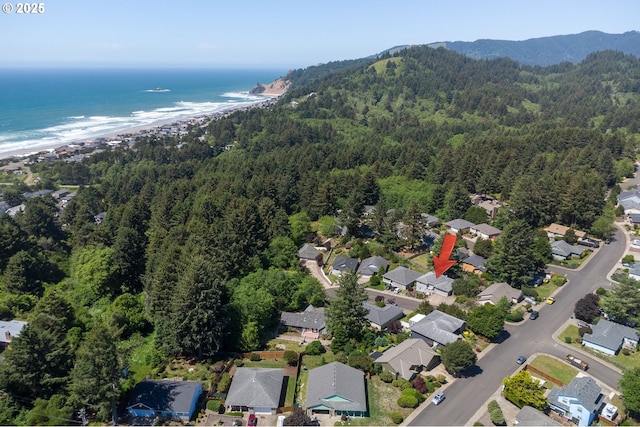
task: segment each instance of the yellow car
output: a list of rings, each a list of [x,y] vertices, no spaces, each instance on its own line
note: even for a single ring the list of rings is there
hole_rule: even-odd
[[[556,301],[554,297],[548,297],[546,301],[547,303],[548,304],[552,304]]]

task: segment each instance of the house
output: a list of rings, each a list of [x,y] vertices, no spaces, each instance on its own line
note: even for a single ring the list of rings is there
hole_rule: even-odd
[[[418,278],[423,274],[409,269],[403,266],[400,266],[386,273],[382,277],[384,283],[389,287],[404,289],[411,288],[414,284],[417,278]]]
[[[367,415],[367,402],[364,373],[359,370],[338,362],[333,362],[310,370],[307,382],[307,395],[305,404],[308,415],[319,414],[328,414],[332,416],[345,415],[355,417],[363,417]]]
[[[440,234],[429,230],[426,230],[420,239],[420,243],[425,247],[428,248],[432,247],[437,240],[441,237]]]
[[[587,347],[597,350],[609,355],[616,355],[621,348],[633,349],[638,345],[639,339],[639,333],[633,328],[604,319],[600,319],[598,323],[592,327],[592,333],[586,333],[583,335],[582,344]]]
[[[496,304],[501,298],[506,297],[511,303],[515,304],[523,300],[524,296],[523,292],[519,289],[514,288],[507,283],[502,282],[500,283],[494,283],[478,294],[478,303],[483,305],[487,303]]]
[[[8,203],[4,201],[0,201],[0,214],[4,213],[11,207]]]
[[[299,330],[304,338],[311,340],[317,339],[325,332],[326,322],[324,312],[317,309],[312,305],[309,305],[302,313],[288,312],[281,312],[281,325]]]
[[[461,334],[465,327],[465,322],[462,320],[438,310],[435,310],[430,313],[420,320],[410,325],[411,337],[422,339],[433,348],[454,342],[459,339]]]
[[[514,425],[526,427],[532,427],[539,426],[543,427],[550,426],[563,426],[544,413],[530,406],[525,405],[516,415],[514,422]]]
[[[69,194],[69,191],[65,189],[61,189],[59,190],[53,191],[51,194],[53,198],[57,200],[61,199]]]
[[[554,387],[548,394],[549,407],[562,416],[567,418],[579,426],[589,426],[594,419],[597,411],[602,402],[601,387],[590,377],[575,377],[568,385],[561,387]]]
[[[107,211],[96,214],[94,217],[94,221],[96,225],[99,225],[103,223],[106,217],[106,212]]]
[[[618,200],[618,204],[624,207],[625,214],[634,213],[640,213],[640,189],[636,188],[628,191],[624,191],[619,194],[617,198]]]
[[[632,224],[639,224],[640,222],[640,213],[639,213],[630,212],[626,214],[628,222]]]
[[[274,415],[279,407],[284,383],[284,369],[280,368],[258,368],[238,367],[232,379],[231,385],[226,397],[225,404],[228,411],[249,411],[258,414],[269,414]]]
[[[424,370],[428,371],[432,369],[440,363],[440,356],[428,346],[426,342],[420,339],[410,338],[393,347],[389,348],[379,357],[374,361],[381,365],[384,370],[390,372],[396,376],[396,379],[401,378],[410,381],[420,372]]]
[[[501,234],[501,230],[497,229],[497,228],[485,223],[474,225],[474,226],[470,227],[470,233],[480,237],[486,240],[495,240]]]
[[[176,420],[187,422],[193,417],[198,399],[202,393],[202,383],[194,381],[145,380],[136,385],[133,390],[130,397],[127,408],[128,413],[134,417],[156,418]]]
[[[547,234],[550,239],[559,238],[563,238],[570,228],[569,227],[554,223],[543,229]],[[581,238],[586,238],[586,232],[578,230],[574,230],[576,237]]]
[[[437,278],[435,272],[429,272],[416,279],[415,285],[415,289],[428,295],[435,294],[443,296],[450,296],[453,292],[452,285],[454,280],[443,274],[438,277]]]
[[[6,210],[6,212],[9,216],[14,217],[19,213],[22,212],[24,212],[25,208],[25,204],[19,204],[19,205],[11,207],[10,208]]]
[[[462,219],[455,219],[444,224],[448,232],[452,234],[457,234],[461,232],[466,229],[470,229],[471,227],[475,226],[475,224],[466,220]]]
[[[634,263],[632,267],[629,270],[628,277],[636,280],[640,281],[640,264],[636,264]]]
[[[358,260],[354,258],[350,258],[345,256],[339,256],[334,259],[331,267],[330,274],[337,275],[341,275],[346,273],[355,272],[358,266]]]
[[[308,260],[315,261],[322,260],[321,253],[313,246],[307,243],[305,244],[298,250],[297,255],[300,260]]]
[[[0,351],[8,347],[12,340],[14,338],[19,336],[22,330],[28,323],[23,321],[15,320],[8,321],[0,321]]]
[[[364,316],[371,324],[374,328],[381,330],[385,329],[394,321],[404,317],[404,313],[402,309],[394,305],[388,304],[383,307],[380,307],[369,301],[364,301],[363,305],[369,312]]]
[[[584,247],[571,245],[563,240],[555,241],[551,244],[552,255],[555,259],[560,260],[564,260],[569,259],[574,256],[581,256],[586,249]]]
[[[491,220],[496,219],[499,208],[503,206],[495,200],[491,199],[492,200],[484,200],[477,204],[478,207],[484,209]]]
[[[372,256],[363,260],[360,264],[357,270],[357,274],[363,277],[371,277],[377,274],[380,275],[386,273],[388,266],[388,261],[380,256]]]
[[[421,213],[421,219],[424,224],[428,227],[431,228],[438,227],[441,223],[440,219],[432,215],[425,213]]]
[[[461,267],[463,271],[470,272],[477,274],[481,274],[486,272],[485,264],[487,260],[484,257],[474,254],[466,258],[461,261]]]

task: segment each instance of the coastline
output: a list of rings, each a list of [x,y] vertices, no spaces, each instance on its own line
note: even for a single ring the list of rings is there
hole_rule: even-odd
[[[170,120],[162,120],[146,125],[133,127],[92,137],[75,140],[62,144],[58,141],[54,142],[49,145],[42,144],[37,150],[17,149],[0,153],[0,161],[15,160],[8,164],[22,162],[29,157],[62,152],[74,151],[79,148],[90,148],[101,144],[118,145],[124,142],[128,143],[138,137],[158,135],[177,135],[185,131],[187,127],[196,125],[205,126],[212,121],[225,117],[235,112],[256,108],[265,107],[275,103],[278,98],[286,92],[288,85],[280,90],[275,89],[272,82],[268,87],[270,91],[263,91],[258,94],[266,99],[239,104],[208,113],[199,114],[194,116],[177,117]]]

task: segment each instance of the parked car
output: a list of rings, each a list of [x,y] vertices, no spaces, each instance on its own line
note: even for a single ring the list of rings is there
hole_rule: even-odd
[[[517,363],[517,364],[521,365],[526,361],[526,357],[521,355],[521,356],[518,357],[516,361]]]
[[[445,398],[444,392],[437,392],[433,397],[432,399],[432,403],[435,405],[439,405]]]
[[[548,305],[549,303],[550,305],[555,303],[556,299],[553,297],[548,297],[546,301]]]
[[[256,418],[255,414],[250,414],[248,420],[247,425],[250,426],[257,426],[257,416]]]
[[[539,312],[537,311],[532,311],[530,314],[530,319],[533,320],[537,319],[539,316]]]

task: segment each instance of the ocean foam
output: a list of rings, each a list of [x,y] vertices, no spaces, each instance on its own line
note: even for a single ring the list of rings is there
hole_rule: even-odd
[[[21,132],[14,132],[0,135],[0,155],[17,151],[28,152],[37,151],[45,147],[60,146],[74,142],[85,141],[110,134],[126,132],[131,129],[151,126],[183,120],[187,118],[216,113],[254,104],[266,98],[255,96],[244,93],[229,93],[222,95],[230,98],[241,99],[236,101],[230,100],[223,102],[202,102],[180,101],[175,103],[171,106],[158,108],[151,110],[138,110],[133,112],[128,116],[110,116],[96,115],[87,117],[82,115],[68,117],[69,122],[41,129]]]

